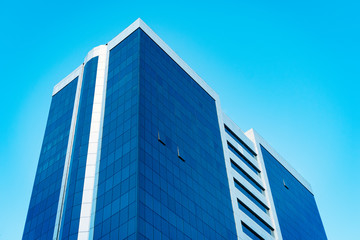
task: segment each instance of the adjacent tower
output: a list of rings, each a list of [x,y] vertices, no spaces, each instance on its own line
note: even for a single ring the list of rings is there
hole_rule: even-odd
[[[55,86],[24,232],[22,239],[235,239],[327,239],[310,185],[294,170],[253,130],[243,133],[221,110],[218,95],[143,22],[139,19],[108,43],[95,48],[89,52],[81,66]]]

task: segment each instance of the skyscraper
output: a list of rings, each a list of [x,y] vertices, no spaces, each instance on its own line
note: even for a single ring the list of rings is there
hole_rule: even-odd
[[[290,239],[327,239],[310,185],[254,130],[244,132],[222,112],[218,95],[143,22],[139,19],[111,41],[90,51],[81,65],[54,87],[51,105],[24,231],[23,239]]]

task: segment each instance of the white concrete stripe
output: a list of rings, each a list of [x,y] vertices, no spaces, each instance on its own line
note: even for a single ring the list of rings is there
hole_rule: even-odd
[[[269,215],[261,210],[258,206],[254,204],[254,203],[238,190],[236,189],[235,193],[234,191],[234,196],[242,202],[255,213],[265,222],[274,229],[275,229],[272,221]]]
[[[218,94],[198,75],[164,42],[158,35],[139,18],[133,23],[123,31],[114,38],[107,43],[108,48],[110,50],[117,45],[132,33],[140,27],[152,40],[172,58],[178,65],[198,83],[213,99],[218,99]],[[63,80],[57,84],[54,88],[54,92],[58,91],[65,86],[68,82]]]
[[[265,189],[265,188],[262,181],[260,176],[258,175],[253,171],[240,159],[232,152],[229,150],[228,149],[229,153],[228,152],[230,160],[231,159],[239,166],[257,183]],[[261,169],[260,166],[259,169]]]
[[[223,112],[224,124],[228,126],[244,143],[251,149],[256,153],[255,147],[253,142],[247,137],[239,126],[234,122]]]
[[[262,211],[235,187],[235,189],[231,190],[231,194],[235,216],[235,220],[238,230],[238,237],[242,239],[248,239],[247,235],[242,230],[241,221],[245,222],[247,225],[263,238],[269,240],[277,239],[282,240],[281,233],[278,233],[279,231],[278,221],[274,221],[274,211],[273,204],[270,204],[268,193],[269,189],[264,178],[267,178],[266,172],[264,175],[263,161],[259,160],[259,155],[257,147],[256,149],[256,144],[247,137],[235,123],[223,113],[226,125],[257,154],[256,160],[246,152],[241,145],[236,142],[230,135],[225,132],[224,133],[228,157],[228,161],[230,162],[230,158],[235,162],[249,175],[260,185],[265,189],[264,194],[262,194],[256,189],[245,179],[232,168],[228,170],[228,177],[231,185],[235,186],[233,179],[234,177],[267,206],[270,208],[268,215]],[[255,222],[239,209],[237,199],[239,199],[266,222],[274,228],[274,236],[272,236],[263,229]],[[227,142],[229,142],[261,171],[260,176],[255,173],[240,159],[228,149]]]
[[[67,85],[72,81],[78,76],[79,76],[79,72],[82,72],[83,70],[83,64],[82,64],[71,73],[63,79],[57,84],[55,85],[53,89],[53,93],[52,96],[53,96]]]
[[[79,103],[80,96],[82,83],[83,69],[83,65],[81,65],[62,81],[69,83],[78,76],[78,80],[73,110],[68,142],[65,160],[63,173],[61,186],[58,205],[55,223],[55,227],[53,237],[54,240],[58,239],[61,227],[63,211],[65,199],[67,183],[68,179],[69,169],[72,151],[73,144],[77,118]],[[62,88],[55,92],[55,94],[62,89]],[[64,85],[65,86],[68,84]]]
[[[242,231],[241,222],[240,212],[238,209],[237,200],[235,196],[234,197],[234,192],[237,191],[233,181],[233,177],[231,172],[232,170],[230,159],[229,152],[227,145],[225,128],[224,127],[223,114],[222,112],[219,98],[217,96],[215,103],[216,103],[216,107],[218,119],[221,138],[225,163],[226,170],[227,174],[231,201],[235,223],[236,230],[237,234],[237,238],[238,240],[242,240],[244,239],[244,235]]]
[[[231,137],[226,133],[225,136],[226,136],[226,140],[239,152],[254,166],[255,166],[256,169],[260,170],[259,162],[253,157],[243,149],[243,147],[239,144]]]
[[[91,212],[90,225],[89,238],[87,239],[93,239],[94,231],[94,226],[96,210],[97,197],[98,185],[99,171],[101,154],[102,142],[103,128],[105,111],[106,95],[108,72],[109,60],[110,50],[108,47],[107,49],[104,72],[104,86],[103,84],[104,91],[102,97],[102,104],[100,107],[101,111],[100,124],[100,129],[98,141],[98,151],[97,156],[95,160],[96,161],[95,168],[94,190],[93,191],[93,200]]]
[[[251,185],[248,181],[235,171],[236,170],[231,169],[231,173],[232,173],[234,178],[238,181],[246,188],[257,198],[265,205],[268,206],[268,203],[266,198],[264,194],[261,193]],[[238,191],[237,188],[236,190]],[[234,182],[233,183],[234,185]]]
[[[268,178],[266,169],[263,158],[262,151],[261,153],[259,142],[257,136],[256,136],[254,131],[249,131],[245,134],[255,143],[255,147],[257,151],[258,155],[258,159],[261,164],[263,172],[264,180],[263,178],[264,184],[267,190],[265,193],[269,202],[270,209],[270,213],[269,213],[271,217],[273,222],[273,226],[275,226],[275,230],[274,232],[275,238],[281,240],[282,236],[280,227],[278,219],[274,202],[272,195],[271,188]]]
[[[85,59],[85,63],[98,55],[98,61],[96,77],[94,97],[90,127],[90,132],[85,174],[81,208],[78,235],[78,239],[89,239],[91,218],[93,214],[94,192],[96,169],[97,163],[99,158],[100,126],[103,108],[102,109],[105,92],[105,71],[108,51],[106,45],[102,45],[89,52]]]
[[[276,150],[272,148],[270,144],[268,144],[266,140],[253,129],[249,129],[245,134],[250,138],[248,139],[254,140],[255,143],[259,143],[270,153],[274,156],[277,161],[295,177],[299,182],[313,194],[313,192],[310,184],[286,161],[280,154],[276,152]],[[258,150],[259,150],[260,153],[260,147]]]
[[[279,239],[275,236],[273,236],[271,235],[261,227],[254,221],[248,216],[239,209],[237,210],[241,213],[242,221],[259,235],[266,240],[270,240]],[[245,235],[247,234],[243,233],[244,236],[247,236]]]

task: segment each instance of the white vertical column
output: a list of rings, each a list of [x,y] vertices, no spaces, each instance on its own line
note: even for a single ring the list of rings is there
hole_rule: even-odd
[[[90,226],[90,230],[89,234],[88,239],[93,239],[94,229],[95,216],[96,212],[97,193],[98,189],[98,185],[99,171],[101,154],[102,140],[103,128],[105,109],[106,90],[107,86],[108,71],[109,61],[110,49],[108,46],[107,50],[105,64],[105,73],[104,78],[105,76],[104,87],[104,91],[101,110],[100,126],[99,139],[97,157],[95,171],[94,187],[93,194],[93,199],[91,213]]]
[[[233,209],[234,218],[237,235],[238,240],[245,239],[246,239],[246,237],[243,232],[241,226],[241,220],[240,213],[241,212],[237,211],[238,207],[237,199],[233,197],[233,193],[236,191],[233,183],[233,179],[231,175],[231,165],[229,160],[229,156],[225,134],[224,122],[223,117],[223,112],[221,108],[219,96],[217,95],[216,94],[215,100],[217,115],[218,117],[219,127],[221,138],[225,163],[226,170],[228,178],[229,189],[230,193],[230,197]]]
[[[225,161],[230,188],[230,192],[232,201],[236,227],[239,240],[242,239],[250,239],[243,231],[241,222],[244,222],[252,229],[263,238],[267,240],[282,240],[277,221],[274,221],[273,214],[274,208],[269,202],[268,193],[270,190],[266,183],[267,177],[264,167],[263,161],[259,160],[255,162],[257,167],[261,170],[261,178],[259,178],[265,189],[264,195],[260,194],[256,191],[252,193],[262,202],[268,206],[270,205],[269,215],[265,213],[256,207],[256,205],[245,196],[239,192],[239,190],[235,187],[233,178],[240,180],[234,173],[237,173],[232,169],[230,160],[232,153],[228,151],[227,141],[232,142],[232,144],[248,158],[255,161],[246,151],[229,136],[225,133],[224,123],[233,130],[239,138],[243,140],[246,145],[250,146],[251,141],[254,148],[252,148],[257,154],[257,159],[261,158],[255,141],[246,134],[244,134],[240,128],[239,131],[234,131],[236,129],[235,125],[224,113],[218,113],[219,118],[220,130],[224,148]],[[238,207],[238,199],[245,203],[248,206],[262,219],[275,229],[274,235],[271,235],[254,222],[243,212]],[[243,184],[246,186],[247,181]],[[249,175],[252,175],[250,171]]]
[[[95,88],[93,105],[90,129],[89,143],[88,148],[84,183],[81,207],[78,236],[78,239],[89,239],[90,225],[94,200],[95,180],[97,161],[99,160],[100,148],[100,128],[102,119],[103,103],[105,99],[105,84],[107,53],[108,53],[106,45],[102,45],[95,48],[89,53],[85,59],[85,62],[98,55],[98,64],[97,68]]]
[[[267,190],[266,193],[268,200],[269,200],[270,210],[269,214],[271,215],[273,223],[273,225],[275,228],[274,235],[275,233],[275,239],[282,240],[282,236],[280,227],[276,212],[274,201],[272,195],[271,189],[264,161],[261,149],[260,147],[261,141],[257,133],[252,129],[251,129],[244,134],[251,140],[252,140],[255,145],[258,154],[258,158],[262,167],[262,171],[264,178],[264,183]]]
[[[54,230],[53,239],[55,240],[59,238],[59,234],[62,220],[62,217],[65,199],[66,189],[69,171],[70,161],[71,157],[74,138],[76,124],[80,97],[82,83],[83,69],[84,65],[83,64],[80,66],[64,79],[57,85],[55,86],[54,90],[53,95],[59,91],[75,78],[78,77],[78,81],[77,86],[73,110],[71,124],[65,160],[62,180],[57,211]]]

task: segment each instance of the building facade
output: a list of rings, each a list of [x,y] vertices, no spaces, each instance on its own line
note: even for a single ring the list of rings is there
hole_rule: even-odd
[[[139,19],[107,44],[95,48],[88,53],[83,64],[55,86],[33,189],[22,239],[238,239],[327,239],[310,185],[258,134],[252,129],[245,133],[222,112],[218,95],[143,22]]]

